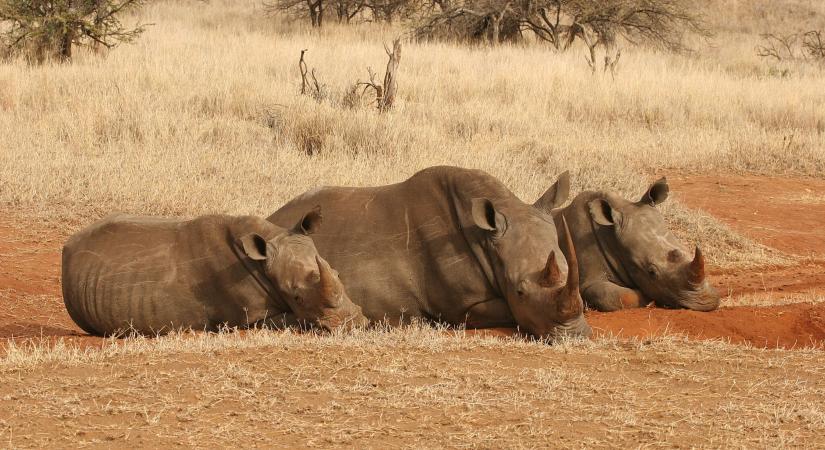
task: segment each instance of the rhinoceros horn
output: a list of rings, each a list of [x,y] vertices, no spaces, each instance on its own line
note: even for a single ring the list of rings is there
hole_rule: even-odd
[[[565,236],[565,242],[567,253],[566,261],[568,266],[568,271],[567,282],[562,295],[564,299],[563,302],[568,304],[570,308],[579,312],[583,306],[579,291],[579,272],[576,252],[566,220],[562,214],[562,219]]]
[[[326,262],[316,255],[316,261],[318,265],[320,280],[320,289],[321,299],[325,302],[333,305],[337,302],[338,298],[334,275],[332,273],[331,269]]]
[[[700,284],[704,281],[705,277],[705,262],[701,251],[699,247],[700,246],[696,246],[694,259],[689,266],[689,281],[694,284]]]
[[[551,287],[557,284],[560,280],[560,270],[556,261],[555,255],[555,251],[551,251],[550,255],[549,255],[544,269],[540,280],[540,284],[545,287]]]

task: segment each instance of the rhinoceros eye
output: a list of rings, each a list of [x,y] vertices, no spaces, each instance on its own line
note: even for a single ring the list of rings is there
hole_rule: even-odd
[[[656,266],[651,264],[650,266],[649,264],[647,271],[649,276],[653,279],[657,279],[659,275],[659,271],[657,267]]]
[[[527,281],[525,280],[520,283],[519,284],[516,291],[517,295],[521,298],[525,297],[527,294]]]

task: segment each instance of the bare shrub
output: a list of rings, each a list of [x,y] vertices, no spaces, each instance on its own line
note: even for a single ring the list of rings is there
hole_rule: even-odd
[[[825,61],[825,42],[823,42],[823,38],[822,31],[816,30],[803,33],[802,39],[802,47],[805,54],[811,58],[821,61]]]
[[[146,0],[0,0],[0,20],[5,26],[0,35],[0,39],[10,52],[27,54],[33,61],[40,62],[52,57],[65,61],[71,59],[73,45],[90,45],[96,47],[112,48],[121,43],[134,41],[144,30],[145,25],[138,25],[133,28],[123,25],[118,17],[126,11],[142,6]]]
[[[761,57],[774,59],[777,61],[790,60],[794,60],[798,58],[797,51],[797,43],[799,36],[798,34],[778,35],[770,33],[760,35],[764,42],[757,47],[757,55]]]
[[[778,61],[795,61],[799,60],[808,61],[825,61],[825,43],[823,39],[822,31],[817,30],[805,31],[807,32],[794,33],[786,35],[779,35],[771,33],[765,33],[761,35],[763,42],[757,46],[757,55],[761,57],[768,58]]]
[[[400,63],[401,51],[401,44],[399,39],[395,39],[392,50],[385,45],[385,50],[389,59],[385,73],[383,85],[377,83],[375,79],[375,74],[372,70],[368,68],[369,76],[369,81],[365,82],[357,82],[352,90],[347,95],[355,94],[358,86],[363,86],[362,95],[367,89],[372,89],[376,96],[375,103],[379,111],[383,112],[392,108],[397,91],[397,77],[396,73]],[[352,102],[352,98],[348,101]]]
[[[308,95],[319,102],[323,101],[327,96],[327,92],[326,85],[320,83],[317,78],[315,72],[315,68],[308,72],[308,68],[305,59],[305,55],[308,50],[304,49],[300,52],[299,69],[301,76],[301,95]]]

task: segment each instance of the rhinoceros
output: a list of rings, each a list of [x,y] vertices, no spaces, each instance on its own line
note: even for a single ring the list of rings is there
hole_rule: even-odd
[[[669,308],[684,308],[701,311],[715,310],[719,305],[720,297],[706,279],[704,258],[698,245],[691,256],[667,227],[661,212],[655,207],[667,199],[669,188],[665,177],[651,184],[638,201],[632,202],[612,192],[582,192],[567,207],[551,211],[557,224],[566,220],[571,230],[579,265],[581,294],[588,307],[601,311],[613,311],[625,308],[645,306],[652,301],[658,306]],[[550,211],[542,198],[533,205]]]
[[[160,334],[177,329],[215,330],[221,326],[239,327],[268,322],[309,323],[328,329],[344,325],[364,325],[366,320],[358,307],[351,302],[335,271],[317,253],[309,234],[317,230],[321,222],[320,210],[314,209],[296,219],[298,225],[291,229],[284,229],[257,217],[213,215],[187,220],[156,218],[118,214],[107,217],[73,235],[64,246],[62,256],[62,282],[64,302],[71,318],[86,332],[96,335],[111,335],[127,331],[145,334]]]
[[[552,216],[520,200],[499,181],[483,171],[448,167],[433,167],[420,171],[401,183],[378,187],[325,187],[310,191],[292,200],[267,219],[278,225],[296,222],[309,205],[320,205],[330,216],[323,229],[313,236],[318,252],[338,270],[350,294],[370,320],[403,323],[414,318],[476,328],[516,326],[540,338],[554,339],[562,335],[588,335],[591,331],[583,316],[583,304],[578,291],[578,277],[575,252],[568,234],[563,234],[567,248],[567,260],[560,251],[557,231]],[[556,200],[558,187],[554,185],[543,198]]]

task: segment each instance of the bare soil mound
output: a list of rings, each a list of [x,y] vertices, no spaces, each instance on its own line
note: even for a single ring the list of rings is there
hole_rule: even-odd
[[[710,269],[710,275],[713,283],[729,304],[745,297],[763,296],[768,306],[732,306],[710,313],[650,308],[609,313],[588,312],[588,319],[598,335],[645,338],[666,334],[684,335],[694,339],[722,339],[764,347],[795,348],[825,344],[825,304],[801,303],[778,305],[798,293],[821,297],[825,290],[825,181],[748,176],[744,177],[676,176],[671,182],[681,201],[693,207],[704,209],[740,232],[759,242],[786,252],[813,257],[793,267],[767,267],[745,271]],[[0,338],[64,338],[86,345],[95,345],[101,341],[84,334],[69,318],[62,303],[60,288],[60,253],[66,233],[24,222],[7,215],[0,217]],[[482,333],[498,335],[511,335],[515,330],[489,330]]]

